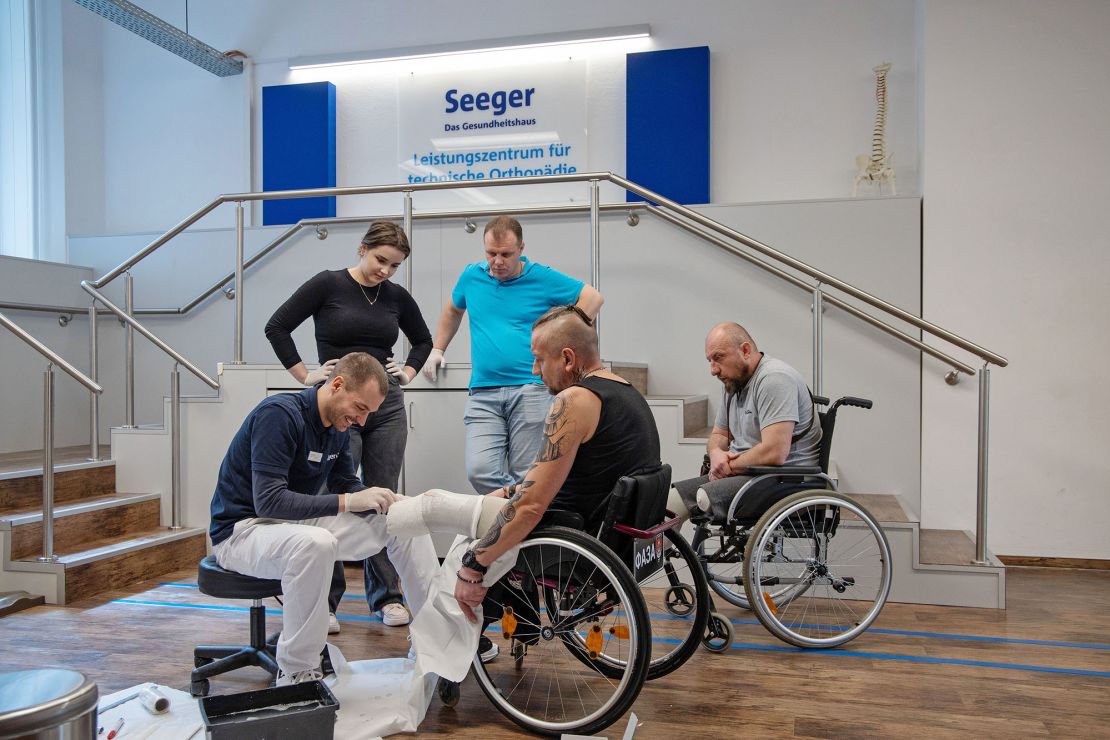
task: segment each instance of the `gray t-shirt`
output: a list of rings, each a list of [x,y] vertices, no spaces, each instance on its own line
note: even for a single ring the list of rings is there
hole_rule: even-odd
[[[730,451],[737,452],[748,450],[761,441],[761,430],[775,423],[786,421],[795,421],[792,443],[785,465],[816,465],[819,461],[819,451],[822,434],[819,420],[812,419],[815,411],[807,385],[798,372],[783,361],[764,355],[755,372],[741,391],[729,400],[728,393],[724,391],[715,422],[716,427],[729,429],[732,436]]]

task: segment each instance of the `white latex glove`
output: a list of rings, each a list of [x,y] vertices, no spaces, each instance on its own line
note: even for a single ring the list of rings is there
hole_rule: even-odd
[[[443,350],[433,348],[428,359],[424,365],[422,371],[425,377],[430,381],[435,382],[437,378],[437,370],[439,366],[445,365],[444,353]]]
[[[335,366],[338,361],[337,359],[333,359],[326,362],[317,369],[307,373],[303,381],[305,386],[312,386],[329,379]]]
[[[363,512],[372,510],[382,514],[387,512],[391,504],[403,497],[385,488],[374,487],[355,492],[345,494],[345,512]]]
[[[403,366],[398,364],[391,358],[385,363],[384,368],[386,372],[395,378],[399,385],[403,386],[408,384],[411,380],[405,371]]]

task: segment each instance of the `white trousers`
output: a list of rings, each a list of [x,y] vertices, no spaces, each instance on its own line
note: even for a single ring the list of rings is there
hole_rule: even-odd
[[[427,600],[429,589],[437,577],[438,564],[431,538],[426,534],[402,540],[387,533],[385,517],[378,515],[363,516],[350,513],[341,513],[335,516],[292,522],[257,518],[238,521],[230,537],[212,548],[219,565],[225,569],[260,578],[281,580],[283,593],[283,628],[277,647],[277,664],[287,674],[318,667],[327,636],[328,618],[327,595],[335,562],[339,560],[363,560],[385,549],[397,569],[411,610],[416,616]]]

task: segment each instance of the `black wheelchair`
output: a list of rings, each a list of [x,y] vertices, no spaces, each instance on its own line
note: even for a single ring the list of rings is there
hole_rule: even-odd
[[[477,681],[491,702],[512,721],[533,732],[552,735],[596,733],[621,717],[633,704],[645,681],[663,676],[679,667],[694,653],[704,633],[709,614],[709,588],[692,548],[675,530],[678,520],[666,517],[665,505],[670,483],[670,467],[665,465],[653,471],[621,478],[606,503],[600,526],[588,528],[580,513],[549,510],[540,526],[522,543],[515,567],[488,592],[484,607],[487,637],[496,638],[498,630],[509,643],[508,658],[483,664],[476,656],[473,665]],[[681,619],[676,619],[661,607],[668,598],[689,604]],[[647,582],[671,584],[666,588],[641,588]],[[693,579],[695,585],[686,585],[682,578]]]
[[[827,473],[837,412],[842,405],[870,409],[871,400],[843,396],[819,415],[823,433],[818,466],[749,466],[750,479],[732,497],[727,505],[716,504],[703,516],[693,518],[694,533],[690,543],[712,591],[730,603],[753,611],[761,623],[779,639],[802,648],[829,648],[842,645],[858,636],[874,622],[884,605],[891,585],[890,547],[878,522],[863,506],[836,491],[836,483]],[[702,644],[708,649],[720,653],[732,644],[733,629],[729,620],[712,610]],[[826,398],[814,397],[814,405],[829,406]]]

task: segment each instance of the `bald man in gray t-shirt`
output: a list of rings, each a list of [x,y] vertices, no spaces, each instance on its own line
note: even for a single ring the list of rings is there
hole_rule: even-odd
[[[710,502],[716,519],[723,517],[733,496],[751,478],[744,473],[749,465],[818,465],[822,432],[808,387],[798,372],[783,361],[764,355],[743,327],[731,322],[715,326],[706,338],[706,355],[711,371],[724,385],[723,396],[707,446],[710,462],[709,475],[676,482],[674,486],[682,502],[691,513],[699,513],[702,505]],[[698,489],[704,490],[699,504]]]

